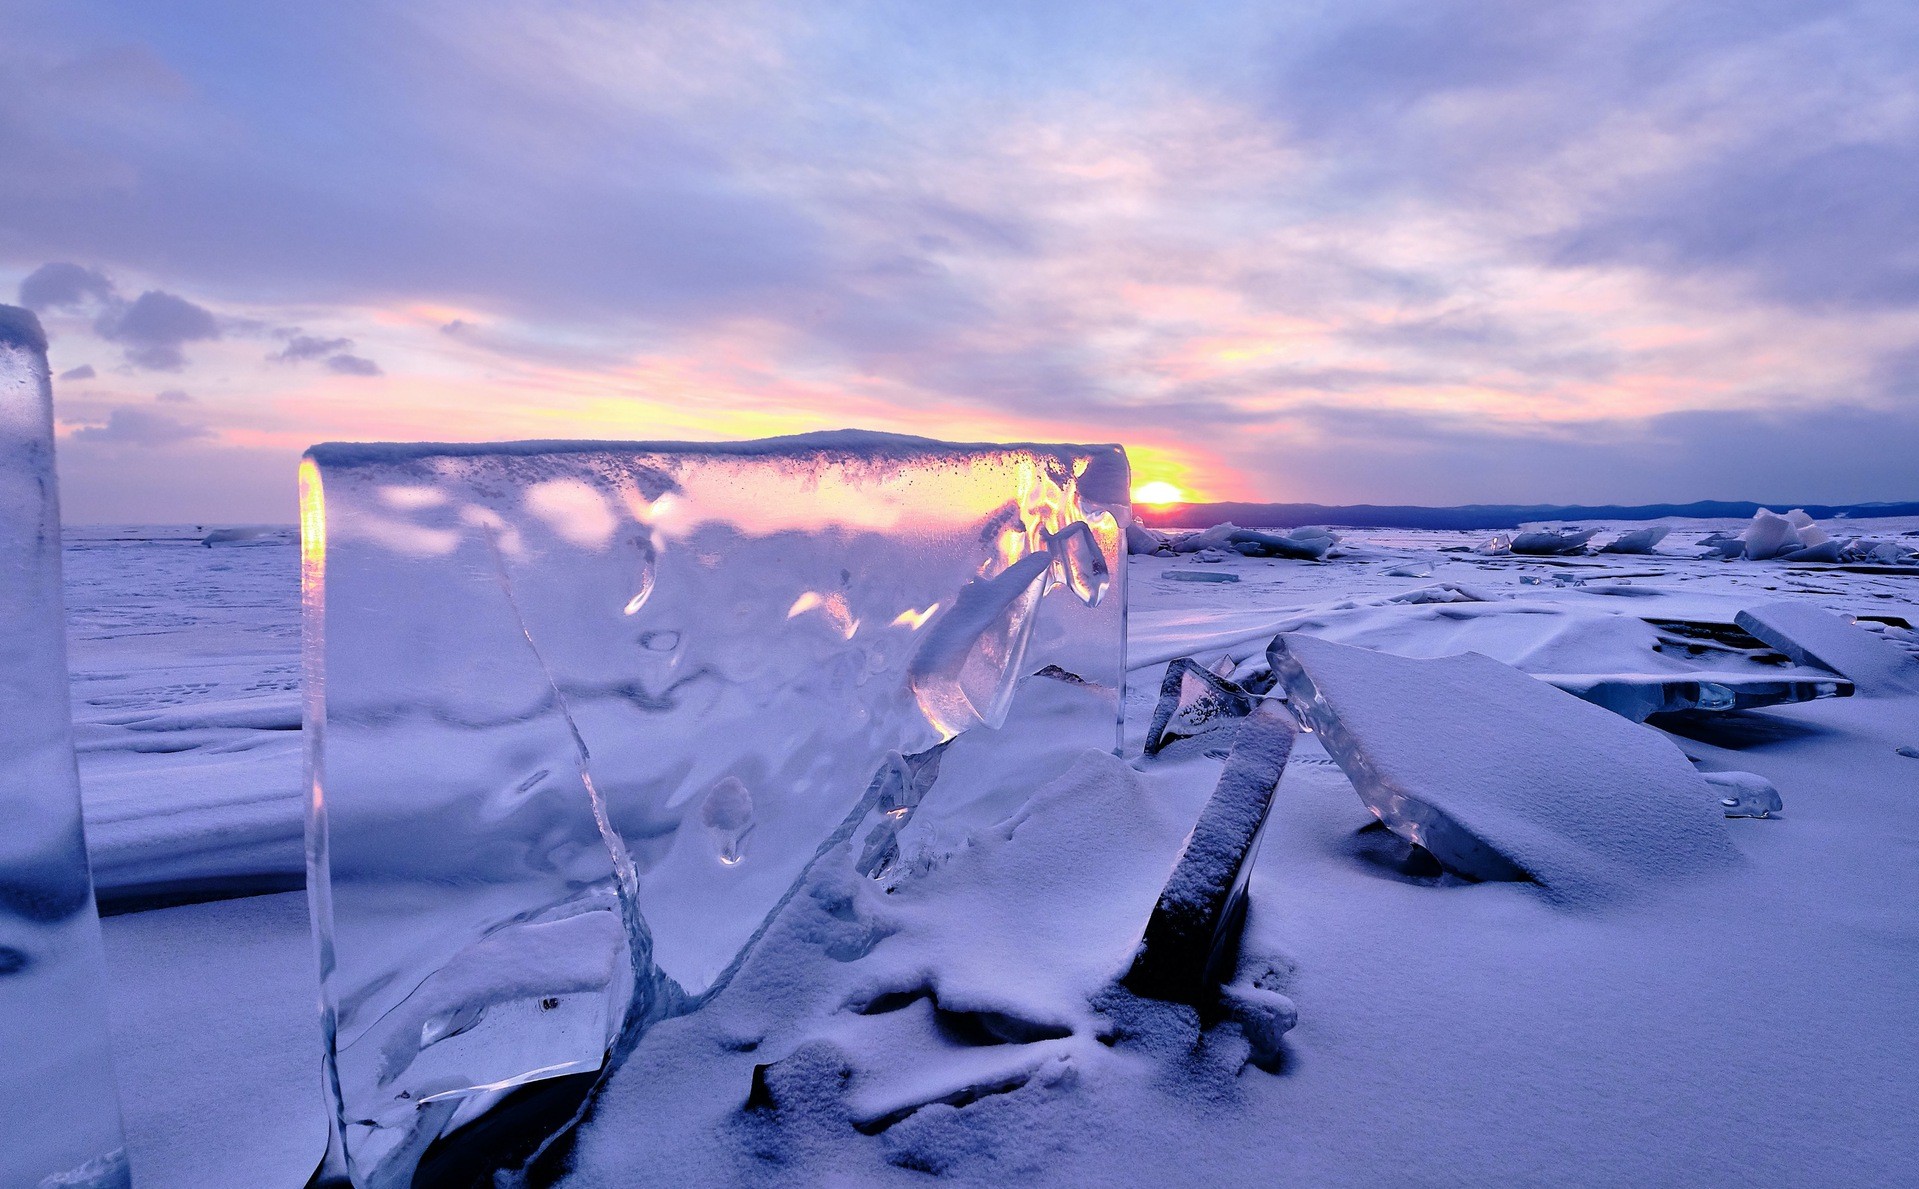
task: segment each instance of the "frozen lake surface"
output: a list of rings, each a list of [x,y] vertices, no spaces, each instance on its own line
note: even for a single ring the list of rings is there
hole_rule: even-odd
[[[701,1013],[658,1026],[614,1077],[574,1152],[574,1184],[918,1184],[933,1174],[964,1184],[1377,1183],[1906,1183],[1919,1154],[1909,1108],[1919,1097],[1919,826],[1918,700],[1862,695],[1658,723],[1702,770],[1758,773],[1782,793],[1783,817],[1725,822],[1741,861],[1596,906],[1567,905],[1534,884],[1439,881],[1394,865],[1349,781],[1310,735],[1293,752],[1254,872],[1242,975],[1291,998],[1300,1014],[1277,1063],[1251,1064],[1236,1029],[1130,1028],[1099,988],[1123,967],[1158,889],[1220,770],[1219,742],[1203,737],[1141,756],[1163,665],[1178,656],[1254,664],[1281,629],[1418,658],[1477,651],[1537,676],[1755,665],[1673,622],[1728,624],[1747,606],[1792,599],[1852,615],[1894,647],[1919,654],[1919,572],[1696,558],[1711,522],[1680,522],[1652,556],[1490,557],[1468,552],[1484,534],[1355,529],[1328,562],[1131,558],[1129,740],[1120,759],[1089,752],[1010,821],[925,845],[895,884],[816,888],[793,904],[738,981]],[[79,529],[65,550],[76,728],[95,875],[108,911],[171,903],[106,919],[121,1080],[136,1178],[141,1185],[300,1185],[325,1138],[301,856],[297,547],[290,531],[205,548],[192,528]],[[777,1106],[744,1109],[759,1066]],[[1871,531],[1911,541],[1919,522],[1879,520]],[[1233,583],[1168,578],[1167,574],[1231,573]]]

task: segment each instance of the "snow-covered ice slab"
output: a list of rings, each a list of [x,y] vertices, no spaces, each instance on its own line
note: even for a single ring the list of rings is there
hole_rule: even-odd
[[[1276,637],[1268,651],[1272,668],[1299,713],[1375,815],[1391,830],[1430,852],[1451,871],[1475,879],[1533,878],[1563,899],[1581,900],[1615,895],[1647,883],[1733,862],[1737,858],[1717,808],[1718,797],[1669,738],[1474,652],[1436,659],[1410,659],[1289,633]]]
[[[1807,603],[1781,601],[1748,608],[1737,613],[1737,626],[1801,664],[1827,669],[1851,679],[1863,695],[1919,694],[1919,662],[1888,642],[1826,611]]]
[[[1740,710],[1853,695],[1855,687],[1851,681],[1761,674],[1699,672],[1695,673],[1614,674],[1534,674],[1539,680],[1640,723],[1653,714],[1698,710],[1711,711]]]
[[[72,739],[61,578],[61,537],[53,448],[51,393],[45,340],[36,318],[25,310],[0,305],[0,1185],[103,1189],[130,1184],[108,1037],[104,954],[89,871]]]
[[[965,732],[1039,714],[1057,747],[1115,749],[1124,675],[1126,460],[1119,447],[963,446],[866,434],[832,434],[728,445],[579,443],[314,447],[303,468],[310,875],[345,1156],[360,1185],[405,1185],[424,1146],[524,1082],[599,1069],[612,1046],[722,987],[770,914],[834,841],[863,841],[881,870],[894,833],[937,777],[933,749]]]
[[[1278,783],[1284,772],[1298,731],[1289,712],[1276,700],[1260,702],[1241,722],[1217,786],[1191,832],[1149,920],[1124,983],[1138,995],[1208,1007],[1222,982],[1229,977],[1245,915],[1246,887]]]

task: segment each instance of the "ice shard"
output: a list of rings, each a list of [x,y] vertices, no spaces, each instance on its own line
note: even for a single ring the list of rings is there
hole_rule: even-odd
[[[1269,660],[1292,704],[1382,824],[1456,873],[1474,879],[1534,879],[1563,899],[1595,899],[1622,894],[1637,885],[1736,861],[1713,791],[1672,742],[1662,735],[1479,654],[1413,660],[1287,632],[1269,645]]]
[[[1806,675],[1698,672],[1645,674],[1538,674],[1534,676],[1570,694],[1641,723],[1654,714],[1696,710],[1715,711],[1739,710],[1853,695],[1852,681]]]
[[[108,1039],[104,957],[85,844],[71,727],[49,372],[42,329],[31,312],[0,305],[0,866],[0,1186],[106,1189],[130,1184]]]
[[[897,831],[935,787],[946,743],[989,739],[1030,710],[1061,748],[1116,748],[1124,675],[1126,459],[1117,447],[961,446],[879,435],[835,434],[726,445],[578,443],[314,447],[302,468],[311,893],[321,964],[339,1157],[357,1185],[404,1186],[425,1147],[526,1083],[594,1070],[652,1020],[694,1008],[727,979],[769,915],[814,863],[839,860],[879,876],[897,859]]]
[[[1737,626],[1802,665],[1810,665],[1840,674],[1854,681],[1863,696],[1919,694],[1919,661],[1889,642],[1860,629],[1840,617],[1808,603],[1780,601],[1741,610],[1736,617]]]
[[[1189,658],[1178,658],[1169,663],[1161,685],[1160,695],[1143,746],[1144,754],[1153,755],[1175,740],[1195,737],[1231,725],[1251,712],[1256,700],[1226,677],[1208,670]]]

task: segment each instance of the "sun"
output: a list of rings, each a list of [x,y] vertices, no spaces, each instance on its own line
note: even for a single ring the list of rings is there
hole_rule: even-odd
[[[1134,502],[1152,505],[1165,505],[1183,502],[1183,492],[1176,485],[1163,481],[1151,481],[1135,487],[1131,495]]]

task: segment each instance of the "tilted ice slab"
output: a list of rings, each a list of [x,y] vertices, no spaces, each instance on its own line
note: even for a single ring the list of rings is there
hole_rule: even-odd
[[[61,576],[61,543],[46,343],[37,319],[25,310],[0,305],[0,1185],[105,1189],[129,1184],[107,1029],[105,966],[84,838],[71,726]]]
[[[978,766],[969,743],[1002,724],[1019,689],[1043,695],[1049,742],[1063,750],[1115,748],[1124,672],[1126,461],[1118,447],[960,446],[878,435],[835,434],[730,445],[527,443],[498,446],[317,446],[303,468],[311,876],[345,1163],[359,1185],[405,1185],[424,1147],[520,1083],[593,1070],[654,1019],[691,1009],[726,983],[767,919],[825,854],[881,876],[897,854],[896,836],[948,765]]]
[[[1740,628],[1803,665],[1817,666],[1850,678],[1863,695],[1919,694],[1919,662],[1892,644],[1854,626],[1843,619],[1808,603],[1782,601],[1752,607],[1737,613],[1736,622]]]
[[[1143,745],[1144,754],[1153,755],[1175,740],[1195,737],[1232,724],[1252,711],[1254,700],[1242,688],[1219,673],[1208,670],[1190,658],[1178,658],[1169,663],[1162,682],[1159,698]]]
[[[1713,711],[1739,710],[1853,695],[1854,685],[1849,681],[1802,676],[1735,673],[1698,672],[1682,673],[1533,674],[1538,678],[1566,692],[1640,723],[1653,714],[1698,710]]]
[[[1275,638],[1268,652],[1273,669],[1298,712],[1382,823],[1459,874],[1478,879],[1534,878],[1564,900],[1583,900],[1619,894],[1643,884],[1735,861],[1714,792],[1669,738],[1488,658],[1473,653],[1430,660],[1409,659],[1288,633]]]

